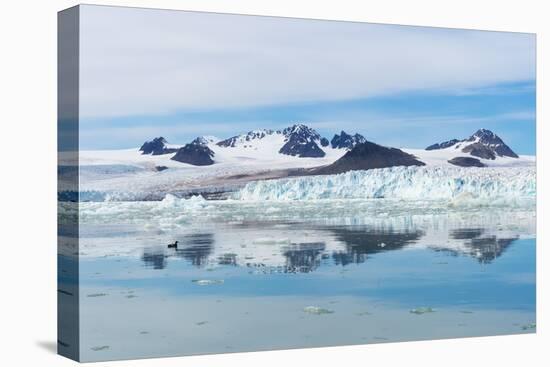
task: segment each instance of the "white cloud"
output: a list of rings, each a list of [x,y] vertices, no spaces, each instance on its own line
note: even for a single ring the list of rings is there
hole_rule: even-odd
[[[530,34],[472,31],[357,23],[246,16],[95,6],[83,6],[81,13],[81,114],[85,117],[105,117],[146,114],[166,114],[179,110],[242,107],[366,97],[405,91],[435,89],[458,90],[488,86],[498,83],[535,79],[535,36]]]

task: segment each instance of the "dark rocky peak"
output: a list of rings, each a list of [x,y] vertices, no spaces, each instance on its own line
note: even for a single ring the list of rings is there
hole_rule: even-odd
[[[146,141],[139,149],[143,154],[162,155],[163,154],[173,153],[178,149],[168,148],[166,147],[167,141],[164,137],[157,137],[150,141]]]
[[[386,147],[367,141],[363,143],[359,143],[339,159],[330,165],[309,170],[307,174],[314,175],[337,174],[349,171],[391,167],[398,166],[424,166],[425,164],[412,155],[395,148]]]
[[[435,150],[444,149],[452,146],[460,142],[461,141],[457,139],[454,139],[440,143],[433,144],[424,149],[426,150]]]
[[[350,135],[346,133],[343,129],[340,134],[335,134],[331,141],[332,148],[339,149],[352,149],[355,145],[366,142],[366,139],[361,135],[357,133],[354,135]]]
[[[487,147],[493,151],[497,156],[506,156],[516,158],[519,156],[509,148],[500,137],[491,131],[486,129],[480,129],[473,134],[465,141],[472,142],[475,144],[481,144]]]
[[[218,142],[216,145],[223,147],[234,147],[240,144],[244,144],[251,141],[256,140],[262,139],[269,135],[272,135],[277,133],[280,134],[280,131],[276,131],[268,129],[262,129],[258,130],[249,131],[248,133],[235,136],[229,138]]]
[[[481,128],[468,138],[467,141],[476,141],[488,145],[494,144],[494,145],[498,144],[502,144],[504,143],[501,139],[501,138],[491,131],[487,129]]]
[[[302,124],[296,124],[292,126],[285,128],[282,132],[285,138],[285,143],[279,151],[279,153],[293,156],[304,157],[325,157],[325,152],[319,147],[319,143],[324,146],[328,145],[328,140],[321,137],[314,129]]]
[[[179,162],[186,163],[197,166],[202,166],[211,165],[214,163],[213,158],[215,154],[208,146],[195,141],[196,139],[191,143],[187,144],[183,148],[178,149],[176,153],[171,159]]]
[[[207,145],[214,142],[214,139],[209,137],[201,136],[200,136],[196,138],[189,144]]]
[[[310,141],[313,140],[320,140],[321,136],[313,129],[303,124],[295,124],[282,130],[282,133],[287,139],[293,136],[296,136]]]

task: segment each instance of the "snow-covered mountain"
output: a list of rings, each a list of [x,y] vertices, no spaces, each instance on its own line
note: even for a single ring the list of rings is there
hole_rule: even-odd
[[[451,167],[471,170],[474,177],[481,171],[496,168],[507,174],[513,174],[512,167],[523,168],[534,172],[535,156],[522,156],[518,158],[506,150],[507,146],[494,134],[482,129],[468,138],[448,144],[441,143],[438,148],[425,149],[391,148],[368,142],[358,134],[353,135],[342,132],[338,135],[334,147],[312,128],[298,124],[282,130],[255,130],[223,140],[210,136],[201,136],[182,146],[167,143],[166,139],[159,137],[145,143],[139,148],[116,150],[79,151],[80,191],[90,193],[83,196],[84,200],[102,200],[107,198],[125,200],[158,200],[168,193],[176,194],[229,192],[241,188],[248,182],[300,176],[325,175],[329,177],[346,172],[389,168],[399,166],[425,166],[428,170]],[[477,156],[480,145],[494,153],[494,158],[484,158]],[[71,166],[75,163],[68,157],[66,165]]]
[[[357,144],[366,141],[361,134],[349,135],[343,131],[335,135],[330,143],[328,139],[321,136],[318,132],[304,124],[295,124],[282,130],[262,129],[253,130],[246,133],[234,136],[223,140],[213,136],[201,136],[196,138],[188,144],[182,147],[168,145],[166,139],[162,137],[158,137],[144,143],[140,149],[143,155],[149,154],[154,155],[172,154],[185,147],[185,151],[178,155],[181,157],[173,160],[192,164],[189,159],[179,159],[192,150],[190,144],[208,146],[212,153],[207,152],[210,157],[214,157],[216,148],[227,148],[226,153],[231,155],[246,156],[246,152],[257,151],[267,152],[271,150],[271,155],[281,154],[301,158],[323,158],[332,150],[345,149],[349,150]],[[345,154],[342,151],[339,155]],[[216,162],[215,158],[212,163]]]
[[[484,159],[494,160],[498,157],[505,157],[518,158],[518,155],[508,147],[500,137],[491,131],[486,129],[480,129],[468,138],[462,140],[454,139],[440,143],[433,144],[427,147],[426,150],[438,150],[445,149],[458,151],[463,153],[467,153],[473,156]]]
[[[201,145],[205,145],[214,144],[220,141],[220,139],[214,136],[201,136],[196,138],[190,143],[192,143]]]
[[[212,165],[237,158],[242,159],[273,161],[285,160],[280,156],[288,156],[298,158],[330,158],[328,163],[333,163],[348,151],[352,151],[355,147],[369,143],[364,136],[357,133],[353,135],[349,134],[344,131],[334,135],[330,142],[319,134],[316,130],[303,124],[295,124],[282,130],[262,129],[254,130],[222,140],[212,136],[199,136],[185,146],[168,145],[166,139],[158,137],[144,143],[139,150],[144,155],[173,155],[172,160],[177,162],[195,165]],[[423,151],[415,150],[404,150],[404,152],[415,156],[420,162],[428,164],[424,157],[428,160],[445,158],[445,163],[465,167],[483,167],[492,165],[491,161],[496,163],[510,158],[517,159],[518,155],[509,148],[499,136],[487,129],[480,129],[469,137],[461,140],[454,139],[431,145]],[[318,166],[326,165],[320,159]],[[311,166],[306,163],[303,167]],[[301,167],[297,162],[296,167]]]
[[[281,130],[262,129],[249,131],[248,133],[234,136],[219,142],[215,145],[226,148],[247,148],[252,149],[256,148],[261,144],[266,144],[271,145],[275,148],[278,147],[277,152],[281,154],[306,158],[307,157],[313,158],[324,157],[327,153],[320,147],[325,147],[329,144],[327,139],[322,137],[313,129],[303,124],[296,124]]]
[[[320,136],[314,129],[302,124],[298,124],[284,129],[282,132],[285,138],[285,143],[279,151],[279,153],[293,156],[304,157],[324,157],[326,153],[324,151],[320,146],[324,147],[328,146],[328,140]]]
[[[233,147],[231,148],[240,147],[252,147],[261,140],[267,138],[279,135],[282,133],[280,131],[276,131],[269,129],[250,130],[248,133],[235,136],[229,138],[218,142],[215,144],[221,147]]]

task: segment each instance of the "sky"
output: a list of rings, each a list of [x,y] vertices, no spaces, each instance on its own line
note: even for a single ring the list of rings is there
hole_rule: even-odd
[[[183,144],[201,135],[213,135],[225,138],[259,128],[280,129],[296,123],[304,123],[330,139],[336,132],[360,133],[370,141],[394,147],[423,148],[433,143],[456,138],[466,138],[480,128],[487,128],[498,134],[517,154],[535,154],[535,81],[536,39],[534,34],[481,31],[344,22],[97,6],[81,7],[80,60],[80,149],[131,149],[157,136],[164,136],[169,142]]]

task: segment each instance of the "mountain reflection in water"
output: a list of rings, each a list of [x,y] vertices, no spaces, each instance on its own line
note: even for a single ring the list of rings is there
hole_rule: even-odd
[[[172,259],[181,258],[196,267],[219,266],[239,266],[260,269],[264,272],[297,273],[309,273],[324,265],[346,266],[350,264],[363,264],[372,256],[386,252],[418,247],[446,253],[452,256],[468,256],[484,264],[488,264],[500,257],[518,237],[508,234],[499,235],[482,228],[458,228],[441,230],[435,235],[419,229],[413,230],[399,230],[392,228],[376,228],[365,226],[328,226],[306,227],[294,224],[285,224],[284,231],[272,225],[253,223],[245,223],[216,233],[200,232],[182,235],[174,239],[179,241],[178,249],[167,249],[163,246],[151,246],[144,248],[141,258],[144,266],[156,269],[164,269]],[[275,239],[257,243],[250,240],[251,229],[254,236],[265,235]],[[311,242],[302,240],[311,237]]]

